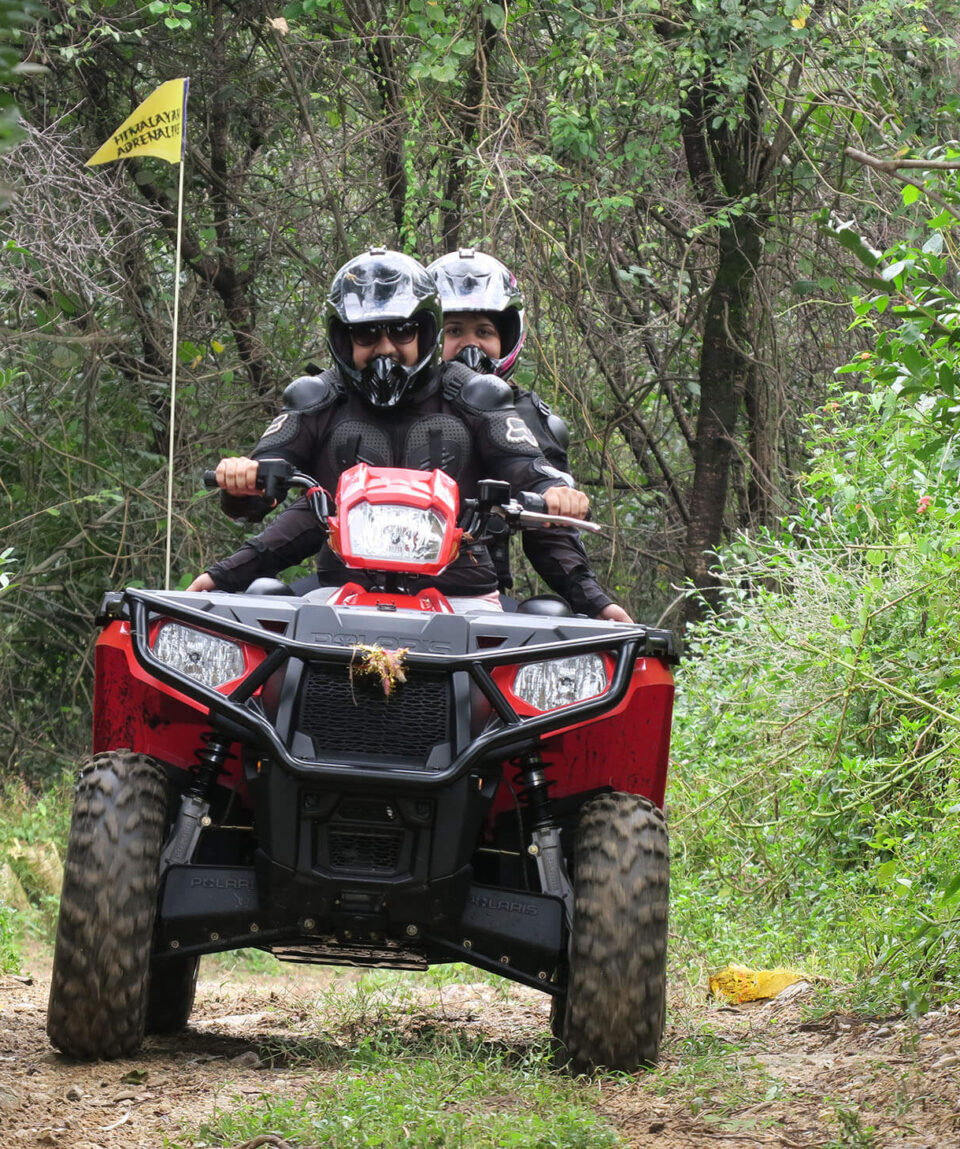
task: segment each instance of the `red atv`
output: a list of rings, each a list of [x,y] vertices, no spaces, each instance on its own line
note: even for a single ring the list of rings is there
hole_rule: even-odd
[[[453,560],[465,531],[472,539],[543,522],[532,495],[513,501],[506,483],[481,483],[480,497],[459,508],[457,486],[446,474],[358,466],[342,475],[335,508],[314,481],[278,461],[260,463],[266,489],[301,486],[347,566],[377,573],[373,591],[354,584],[308,596],[166,592],[133,589],[106,595],[98,617],[93,755],[80,769],[65,870],[47,1023],[49,1038],[64,1053],[86,1059],[132,1055],[147,1033],[173,1033],[188,1024],[201,954],[254,946],[291,961],[416,969],[460,960],[553,995],[552,1027],[563,1057],[578,1071],[601,1065],[628,1071],[657,1060],[664,1022],[669,860],[663,812],[675,659],[670,632],[583,618],[551,597],[528,600],[515,612],[454,613],[440,592],[405,593],[407,574],[435,575]]]

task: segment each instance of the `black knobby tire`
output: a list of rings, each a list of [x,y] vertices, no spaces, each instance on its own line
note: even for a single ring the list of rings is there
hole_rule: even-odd
[[[148,756],[124,750],[97,754],[81,768],[68,844],[47,1017],[47,1033],[52,1043],[68,1055],[87,1060],[128,1056],[138,1051],[144,1036],[152,943],[157,905],[158,868],[165,823],[167,784],[163,769]]]
[[[629,1072],[656,1063],[665,1021],[669,875],[669,843],[664,815],[651,801],[636,795],[616,792],[598,796],[586,803],[581,813],[574,856],[574,909],[566,995],[555,999],[552,1021],[554,1035],[560,1042],[559,1058],[575,1072],[590,1072],[599,1066]]]
[[[146,1017],[146,1034],[170,1034],[185,1029],[191,1013],[195,996],[199,963],[199,955],[184,955],[152,961],[151,965]]]

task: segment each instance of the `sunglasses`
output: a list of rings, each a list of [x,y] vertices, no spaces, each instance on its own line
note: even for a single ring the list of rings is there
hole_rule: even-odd
[[[419,336],[420,324],[415,320],[407,320],[381,324],[369,324],[352,326],[348,328],[350,339],[359,347],[370,347],[376,345],[384,335],[394,345],[405,345],[410,343]]]

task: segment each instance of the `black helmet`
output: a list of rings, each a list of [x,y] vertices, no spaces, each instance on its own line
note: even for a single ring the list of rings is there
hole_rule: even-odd
[[[336,272],[327,298],[326,315],[328,345],[338,366],[346,378],[371,405],[384,409],[396,406],[404,396],[422,383],[429,368],[440,361],[442,344],[442,313],[436,285],[424,267],[413,257],[378,246],[348,261]],[[415,365],[405,366],[383,356],[377,357],[360,370],[354,366],[350,327],[385,324],[406,320],[417,323],[418,354]]]
[[[436,281],[444,312],[479,312],[488,314],[497,327],[501,343],[501,355],[498,359],[476,354],[477,348],[467,348],[458,355],[469,366],[495,373],[506,380],[515,368],[526,334],[524,321],[523,296],[512,273],[499,260],[470,248],[463,248],[440,257],[426,268]]]

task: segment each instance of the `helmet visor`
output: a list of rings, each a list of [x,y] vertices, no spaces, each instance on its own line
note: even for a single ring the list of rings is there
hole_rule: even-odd
[[[393,267],[385,261],[370,261],[366,263],[360,262],[344,274],[340,286],[342,292],[338,309],[341,320],[349,324],[372,324],[379,320],[404,319],[411,315],[421,303],[410,275],[405,269]]]
[[[445,311],[478,311],[494,313],[501,312],[514,302],[519,293],[504,282],[504,273],[498,268],[472,267],[464,260],[452,266],[444,268],[437,278]]]

